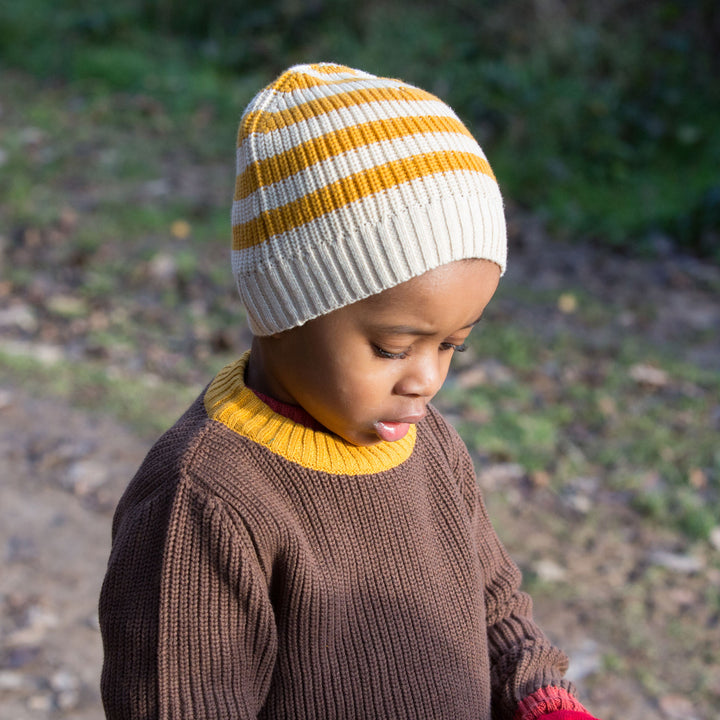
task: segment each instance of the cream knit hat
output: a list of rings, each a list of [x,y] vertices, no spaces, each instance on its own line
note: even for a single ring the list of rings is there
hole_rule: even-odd
[[[245,110],[238,133],[236,161],[237,174],[232,212],[232,266],[253,333],[261,336],[280,332],[394,286],[441,265],[464,258],[484,258],[499,264],[504,273],[506,258],[506,231],[501,196],[494,175],[481,149],[451,108],[429,93],[398,80],[383,78],[339,65],[322,63],[292,67],[256,96]]]

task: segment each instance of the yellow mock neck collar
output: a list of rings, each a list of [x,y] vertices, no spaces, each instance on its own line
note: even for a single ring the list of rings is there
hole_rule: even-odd
[[[350,475],[373,474],[396,467],[406,460],[413,451],[417,429],[412,425],[406,437],[396,442],[383,442],[370,446],[355,446],[328,431],[313,430],[282,416],[271,409],[245,385],[244,376],[250,354],[248,350],[241,358],[222,369],[211,383],[204,397],[204,405],[210,418],[220,422],[233,431],[265,447],[288,460],[307,468],[337,475]]]

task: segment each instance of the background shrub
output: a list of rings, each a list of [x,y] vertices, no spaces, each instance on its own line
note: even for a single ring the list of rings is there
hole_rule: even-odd
[[[253,91],[290,63],[322,59],[335,60],[383,74],[394,74],[435,91],[454,106],[488,151],[508,199],[541,214],[559,236],[600,241],[627,252],[650,252],[671,243],[690,252],[720,260],[718,229],[720,222],[720,86],[716,81],[720,67],[720,6],[712,0],[667,0],[651,3],[629,0],[533,0],[452,0],[448,3],[368,0],[360,3],[343,0],[266,0],[262,3],[224,0],[189,3],[178,0],[121,0],[101,5],[89,0],[0,0],[0,63],[49,79],[79,83],[89,92],[149,94],[175,113],[191,112],[201,104],[211,105],[224,122],[233,122]]]

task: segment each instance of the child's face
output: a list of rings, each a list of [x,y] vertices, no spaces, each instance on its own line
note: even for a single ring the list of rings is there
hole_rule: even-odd
[[[249,385],[280,400],[299,405],[329,430],[355,445],[374,445],[382,440],[395,441],[405,436],[411,424],[423,418],[427,404],[441,387],[446,377],[455,347],[462,346],[496,290],[500,274],[499,266],[487,261],[474,260],[456,262],[443,266],[383,292],[310,321],[300,327],[263,339],[250,361]]]

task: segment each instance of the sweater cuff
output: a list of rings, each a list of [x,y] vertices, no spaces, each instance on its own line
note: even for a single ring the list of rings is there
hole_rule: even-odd
[[[595,720],[584,707],[569,693],[564,688],[551,686],[540,689],[523,699],[519,704],[514,720],[564,720]]]

